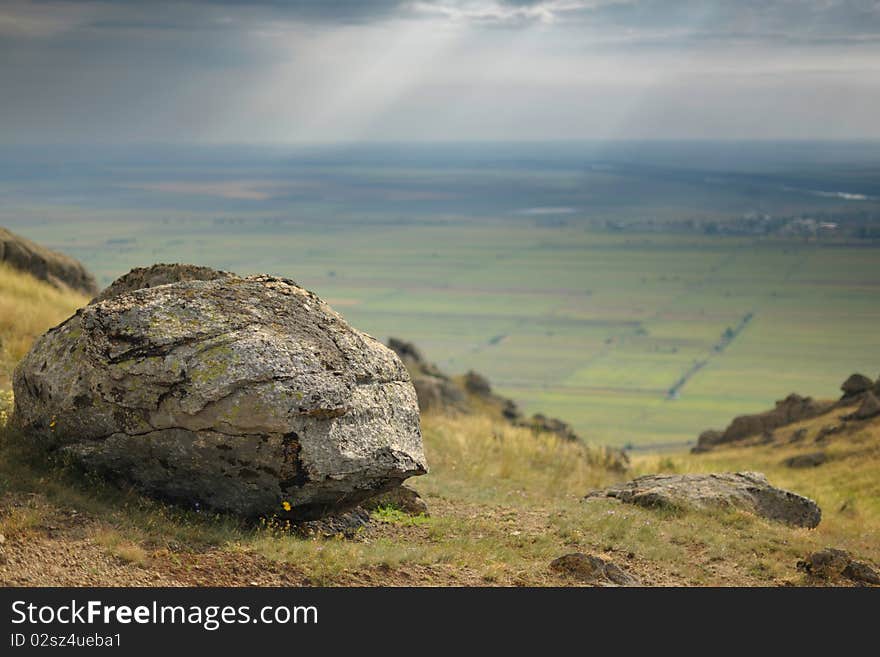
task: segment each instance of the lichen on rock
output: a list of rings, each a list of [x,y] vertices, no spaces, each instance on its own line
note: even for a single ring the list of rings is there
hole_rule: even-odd
[[[128,275],[127,284],[114,284],[121,293],[104,296],[40,338],[15,372],[15,421],[26,436],[50,449],[69,454],[82,465],[128,482],[149,494],[207,508],[251,516],[276,514],[310,519],[343,509],[426,471],[415,391],[405,368],[392,351],[373,338],[352,328],[319,297],[288,280],[269,276],[239,277],[224,273],[219,277],[166,282],[148,288],[130,289],[139,278]]]

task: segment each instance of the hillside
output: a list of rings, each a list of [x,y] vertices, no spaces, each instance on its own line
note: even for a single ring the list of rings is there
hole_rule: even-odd
[[[81,263],[69,256],[52,250],[13,233],[7,229],[0,227],[0,263],[4,263],[20,271],[25,272],[61,290],[73,290],[80,294],[93,295],[98,291],[94,277]]]
[[[84,475],[71,466],[48,467],[44,454],[31,450],[8,428],[2,430],[0,469],[0,585],[577,585],[585,580],[568,568],[549,565],[563,555],[580,552],[605,558],[646,585],[852,585],[847,578],[820,579],[797,568],[798,561],[827,546],[841,548],[876,566],[880,557],[880,419],[847,424],[847,430],[828,435],[823,447],[828,459],[816,468],[791,468],[784,461],[807,450],[788,436],[802,428],[810,440],[853,408],[836,407],[829,412],[777,430],[780,440],[765,444],[721,447],[704,454],[637,455],[627,473],[608,460],[608,452],[527,427],[514,426],[496,413],[425,413],[421,421],[430,473],[407,482],[426,500],[430,515],[411,515],[391,504],[340,522],[306,524],[298,530],[270,517],[254,527],[231,517],[183,510],[156,502]],[[661,472],[715,472],[746,470],[763,471],[772,483],[814,499],[824,511],[817,529],[794,528],[738,511],[689,511],[642,508],[610,499],[583,499],[589,491],[642,474]],[[20,356],[34,336],[64,317],[86,300],[8,270],[0,270],[0,301],[12,309],[2,330],[7,367]]]
[[[88,297],[68,289],[60,289],[19,270],[7,263],[0,262],[0,388],[9,389],[13,367],[29,349],[33,340],[50,327],[69,317],[75,310],[88,302]]]

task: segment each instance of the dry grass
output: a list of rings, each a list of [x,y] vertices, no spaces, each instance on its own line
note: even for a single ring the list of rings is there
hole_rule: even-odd
[[[837,421],[852,409],[842,409],[832,414],[788,426],[776,431],[777,443],[759,446],[724,448],[700,455],[644,456],[635,460],[634,465],[640,473],[663,471],[684,472],[708,472],[754,470],[764,473],[773,484],[815,499],[823,511],[822,523],[810,534],[819,543],[843,548],[880,562],[880,422],[849,423],[846,431],[832,436],[826,444],[814,442],[821,428]],[[791,456],[822,450],[830,460],[816,468],[791,468],[784,465],[784,460]],[[800,441],[790,444],[789,439],[798,429],[806,429],[806,436]]]
[[[109,528],[104,528],[94,532],[92,539],[94,542],[103,547],[108,554],[118,559],[124,563],[130,563],[142,566],[147,565],[149,559],[148,554],[140,545],[128,539],[115,529]]]
[[[606,453],[604,449],[594,449],[579,443],[564,441],[550,434],[535,434],[529,429],[515,427],[486,415],[449,417],[441,415],[423,417],[423,432],[427,458],[433,475],[418,481],[429,492],[442,492],[432,482],[441,487],[445,495],[455,491],[471,499],[492,502],[500,502],[511,497],[550,500],[582,496],[586,491],[608,483],[615,476],[605,469]]]
[[[0,263],[0,388],[8,387],[15,364],[26,354],[34,340],[49,328],[61,322],[87,303],[89,298],[74,291],[63,291],[15,269],[4,263]]]
[[[815,498],[823,509],[824,519],[816,530],[793,529],[742,513],[668,513],[625,505],[610,499],[583,500],[584,493],[625,477],[606,468],[607,453],[511,426],[491,414],[454,417],[429,415],[423,418],[423,434],[431,474],[408,482],[427,499],[432,516],[415,518],[385,509],[374,513],[374,522],[352,538],[311,539],[245,524],[233,518],[182,511],[107,484],[59,464],[49,467],[45,456],[27,447],[20,437],[3,428],[9,393],[0,395],[0,528],[9,541],[40,541],[51,535],[52,550],[86,540],[121,568],[113,577],[178,573],[184,583],[240,582],[224,571],[195,570],[205,555],[216,554],[216,563],[252,561],[240,577],[248,584],[264,566],[294,568],[312,583],[332,585],[374,584],[469,585],[554,585],[574,583],[548,569],[550,561],[565,553],[579,551],[603,554],[651,584],[702,585],[769,585],[810,583],[794,568],[798,559],[827,544],[840,547],[880,564],[880,423],[834,435],[825,448],[831,460],[816,469],[794,470],[780,464],[788,455],[818,448],[811,441],[828,417],[804,423],[808,435],[803,443],[721,450],[706,455],[675,454],[637,457],[632,473],[760,470],[775,484]],[[34,337],[87,301],[0,266],[0,337],[3,341],[0,386]],[[98,563],[75,564],[84,572],[100,572]]]

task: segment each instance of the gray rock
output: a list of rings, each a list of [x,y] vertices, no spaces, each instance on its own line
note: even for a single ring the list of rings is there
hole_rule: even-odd
[[[167,284],[196,280],[201,281],[234,277],[234,275],[228,272],[215,270],[208,267],[183,264],[167,264],[161,263],[143,268],[136,268],[119,278],[101,292],[91,303],[97,303],[125,293]]]
[[[427,361],[413,343],[392,337],[388,342],[388,347],[398,355],[408,370],[417,395],[420,411],[425,412],[467,412],[469,408],[463,390],[434,364]]]
[[[478,396],[486,397],[492,394],[491,386],[487,378],[472,370],[466,373],[464,379],[464,384],[467,391]]]
[[[768,519],[791,525],[812,528],[820,524],[821,510],[814,501],[786,490],[773,487],[762,473],[751,472],[713,474],[662,474],[642,476],[631,481],[590,493],[587,497],[609,497],[646,507],[687,508],[707,509],[720,508],[735,508],[747,511]]]
[[[816,401],[809,397],[803,397],[794,393],[789,395],[784,399],[776,402],[774,409],[763,413],[740,416],[734,419],[724,432],[721,442],[733,442],[747,437],[765,433],[786,425],[815,417],[829,411],[834,404]]]
[[[294,519],[315,518],[338,512],[426,470],[415,391],[404,366],[391,350],[350,326],[320,298],[286,279],[259,276],[191,280],[128,292],[91,305],[40,338],[16,370],[14,378],[15,402],[13,421],[29,439],[71,457],[87,468],[115,477],[155,496],[245,516],[286,515]]]
[[[846,428],[845,424],[836,424],[832,425],[826,425],[820,428],[814,440],[815,443],[822,444],[826,443],[830,441],[830,436],[843,432]]]
[[[789,438],[789,443],[802,442],[806,437],[808,432],[806,428],[802,427],[793,432],[792,433]]]
[[[704,431],[699,435],[696,446],[691,449],[691,453],[698,454],[708,452],[715,446],[723,442],[723,432],[716,430],[710,429]]]
[[[867,563],[859,561],[851,560],[843,571],[842,575],[855,582],[865,584],[880,585],[880,573]]]
[[[814,577],[826,579],[834,579],[842,576],[860,584],[867,584],[880,585],[880,574],[870,565],[864,562],[856,560],[846,551],[834,548],[826,548],[808,555],[806,560],[798,562],[797,568]]]
[[[858,373],[854,373],[847,378],[841,385],[841,389],[845,398],[856,396],[871,389],[873,385],[873,381],[866,376]]]
[[[290,528],[298,535],[308,537],[321,537],[326,538],[342,536],[349,539],[354,538],[359,531],[367,527],[371,520],[368,512],[359,506],[355,508],[329,515],[319,519],[302,521]]]
[[[365,501],[360,505],[365,509],[372,511],[384,507],[390,507],[411,515],[430,515],[429,510],[427,505],[418,492],[407,486],[403,485],[380,494]]]
[[[25,272],[58,288],[69,288],[90,295],[98,291],[94,277],[76,260],[64,254],[53,251],[0,227],[0,262],[4,262],[17,269]]]
[[[856,411],[844,417],[845,420],[863,420],[872,418],[876,416],[880,415],[880,402],[874,394],[870,391],[865,393],[859,406]]]
[[[816,467],[825,463],[828,459],[826,452],[819,451],[805,454],[801,454],[793,456],[784,460],[783,464],[788,467],[793,468],[805,468]]]
[[[550,568],[555,571],[578,579],[586,583],[598,583],[604,580],[622,586],[641,586],[640,580],[612,562],[596,555],[589,555],[582,553],[570,553],[556,559],[550,564]]]

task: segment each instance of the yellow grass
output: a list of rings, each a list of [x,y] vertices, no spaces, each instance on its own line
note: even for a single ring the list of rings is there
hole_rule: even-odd
[[[60,290],[27,274],[21,272],[4,263],[0,263],[0,388],[8,388],[15,364],[26,354],[35,338],[73,314],[76,309],[88,303],[88,297],[70,290]]]
[[[822,427],[838,423],[841,416],[851,412],[853,408],[844,408],[833,413],[785,427],[775,432],[779,442],[772,445],[722,448],[702,455],[642,456],[633,461],[638,472],[710,472],[754,470],[764,473],[772,484],[797,492],[815,500],[823,511],[822,523],[809,534],[816,542],[846,549],[880,562],[880,422],[850,422],[844,432],[832,435],[827,444],[817,444],[813,441]],[[829,460],[816,468],[789,468],[782,462],[789,457],[824,450]],[[806,429],[806,435],[800,442],[788,443],[789,437],[798,429]]]
[[[549,570],[548,563],[565,553],[579,551],[601,554],[634,571],[649,584],[724,585],[811,584],[795,567],[798,560],[828,544],[880,564],[880,423],[854,425],[850,432],[834,434],[826,447],[812,443],[820,427],[837,421],[826,416],[775,432],[783,442],[794,429],[807,428],[807,436],[798,444],[727,449],[701,455],[677,454],[638,456],[626,475],[605,468],[610,456],[605,451],[512,427],[492,413],[454,417],[426,415],[422,423],[430,474],[407,482],[426,497],[432,516],[415,518],[387,510],[376,511],[372,528],[351,538],[315,539],[248,525],[233,518],[188,512],[147,499],[71,469],[48,467],[45,457],[2,426],[11,400],[7,392],[0,395],[0,499],[29,500],[25,505],[9,504],[0,511],[0,532],[14,540],[38,540],[62,508],[78,510],[86,536],[123,563],[158,570],[166,559],[186,559],[209,548],[231,557],[244,552],[297,567],[315,584],[381,583],[538,585],[567,583]],[[650,471],[703,472],[753,470],[764,472],[772,483],[816,499],[824,511],[817,530],[791,528],[739,512],[661,512],[603,499],[584,501],[586,491]],[[58,290],[0,265],[0,394],[15,363],[27,350],[34,338],[88,301],[80,295]],[[781,465],[785,457],[824,447],[830,460],[818,468],[798,470]]]

